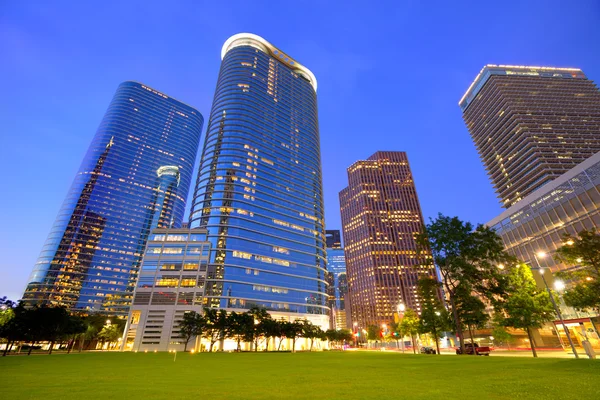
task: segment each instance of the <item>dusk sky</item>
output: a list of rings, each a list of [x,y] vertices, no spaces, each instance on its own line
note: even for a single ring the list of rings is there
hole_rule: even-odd
[[[379,150],[407,151],[425,218],[441,213],[484,224],[502,212],[464,123],[457,102],[485,63],[581,68],[592,81],[600,82],[600,2],[596,0],[564,1],[510,0],[499,2],[465,1],[365,1],[355,2],[211,1],[172,1],[0,1],[0,70],[3,94],[0,99],[1,168],[4,178],[0,199],[3,225],[0,234],[0,295],[19,300],[29,275],[86,150],[119,83],[128,80],[139,81],[198,109],[208,119],[224,41],[233,34],[250,31],[263,37],[312,70],[317,79],[327,229],[341,229],[338,194],[346,185],[346,166]]]

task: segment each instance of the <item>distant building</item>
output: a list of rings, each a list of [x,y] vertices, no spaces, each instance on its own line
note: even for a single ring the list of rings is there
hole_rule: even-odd
[[[157,227],[180,227],[182,221],[204,118],[197,110],[166,95],[140,83],[128,81],[119,86],[93,139],[34,268],[23,297],[25,304],[41,304],[65,306],[72,311],[95,311],[123,315],[128,313],[146,241],[151,229]]]
[[[329,300],[328,304],[331,310],[331,328],[339,330],[348,328],[346,313],[346,299],[348,288],[345,259],[344,250],[341,244],[341,236],[339,230],[326,230],[328,282],[329,282],[328,290]]]
[[[341,248],[341,235],[339,230],[326,230],[326,247],[329,249],[337,249]]]
[[[305,318],[324,328],[329,327],[329,310],[327,303],[325,236],[319,129],[317,107],[316,79],[310,70],[283,51],[259,36],[244,33],[233,36],[226,41],[221,52],[222,61],[197,179],[190,221],[190,228],[202,227],[208,231],[208,239],[212,244],[207,274],[206,295],[208,307],[232,310],[245,310],[256,306],[265,308],[271,313],[292,320]]]
[[[133,351],[151,351],[184,350],[184,341],[179,332],[178,325],[185,312],[193,311],[201,314],[204,304],[204,292],[210,245],[207,239],[207,232],[203,229],[154,229],[151,234],[147,244],[138,281],[124,334],[123,349]],[[188,349],[194,349],[195,343],[190,342]]]
[[[366,160],[356,162],[348,168],[348,187],[340,191],[340,200],[347,271],[351,312],[351,321],[362,328],[373,325],[392,322],[400,304],[419,312],[420,308],[417,292],[417,280],[425,276],[436,276],[432,267],[425,266],[424,259],[418,256],[415,235],[421,232],[424,223],[416,190],[406,152],[376,152]]]
[[[600,150],[600,92],[593,81],[589,80],[580,69],[543,67],[486,65],[477,76],[459,103],[465,122],[502,204],[507,209],[593,155]]]

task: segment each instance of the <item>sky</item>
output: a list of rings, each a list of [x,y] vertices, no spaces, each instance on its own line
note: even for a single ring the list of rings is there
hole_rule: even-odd
[[[68,189],[119,82],[136,80],[197,108],[208,119],[219,68],[221,47],[228,37],[244,31],[260,35],[309,68],[317,76],[322,163],[327,229],[341,229],[338,194],[347,184],[346,167],[378,150],[407,151],[425,219],[436,216],[438,212],[476,223],[486,223],[502,211],[462,119],[458,102],[484,64],[580,67],[590,79],[600,82],[600,1],[594,0],[565,1],[561,0],[507,0],[500,2],[431,0],[357,1],[150,1],[0,1],[0,169],[3,173],[0,195],[0,295],[18,300]]]

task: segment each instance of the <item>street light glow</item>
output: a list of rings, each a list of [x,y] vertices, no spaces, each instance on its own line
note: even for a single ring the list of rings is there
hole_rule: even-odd
[[[578,258],[575,260],[579,263],[581,263],[583,261],[582,258]]]
[[[499,269],[503,270],[505,268],[503,264],[499,264],[498,267]]]
[[[402,303],[401,302],[398,306],[398,311],[400,312],[404,312],[405,310],[405,305]]]
[[[574,241],[572,240],[568,240],[566,243],[566,245],[572,246],[574,243]]]
[[[555,280],[554,285],[555,289],[560,291],[564,289],[565,287],[565,283],[561,280]]]
[[[540,251],[536,253],[537,257],[542,258],[544,258],[548,255],[545,252],[541,251]]]
[[[543,275],[545,271],[543,268],[539,268],[539,273]]]

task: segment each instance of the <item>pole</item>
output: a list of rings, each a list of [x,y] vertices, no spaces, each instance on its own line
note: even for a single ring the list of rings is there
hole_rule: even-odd
[[[556,303],[553,295],[548,285],[546,280],[542,269],[535,255],[534,256],[538,265],[538,268],[552,303],[558,316],[560,320],[568,340],[571,348],[574,354],[576,359],[579,359],[579,357],[572,340],[569,331],[564,322],[561,312]]]

